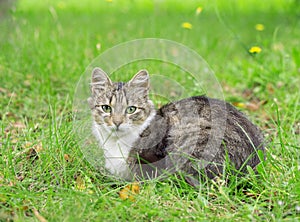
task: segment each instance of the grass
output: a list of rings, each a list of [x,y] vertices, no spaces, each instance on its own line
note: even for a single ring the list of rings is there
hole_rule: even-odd
[[[253,0],[245,2],[226,1],[184,1],[133,1],[129,4],[125,1],[48,1],[24,0],[16,3],[5,13],[1,13],[0,31],[0,111],[1,130],[0,155],[0,221],[42,221],[44,217],[49,221],[127,221],[141,221],[244,220],[300,220],[300,157],[299,153],[300,95],[299,85],[300,51],[299,46],[300,30],[298,1],[263,1]],[[118,191],[128,184],[113,181],[95,170],[84,157],[72,132],[72,104],[76,84],[86,67],[102,52],[122,42],[144,37],[151,37],[169,39],[184,44],[198,52],[208,63],[214,71],[223,89],[225,99],[239,106],[257,124],[263,129],[269,142],[265,161],[258,170],[258,176],[250,172],[248,177],[240,179],[227,175],[233,179],[226,185],[222,180],[205,182],[197,189],[189,187],[185,182],[177,178],[171,178],[164,181],[148,181],[141,186],[140,194],[135,196],[135,201],[119,199]],[[167,66],[165,70],[174,73],[174,78],[185,81],[182,75],[176,75],[176,69]],[[262,48],[262,52],[254,55],[247,51],[256,45]],[[133,65],[123,78],[127,79],[137,71]],[[181,28],[182,22],[190,22],[193,26],[191,30]],[[191,88],[191,94],[198,92],[188,80],[184,85]],[[262,31],[255,30],[254,25],[262,23],[266,28]],[[204,10],[196,17],[195,12],[199,5]],[[153,62],[148,71],[156,70]]]

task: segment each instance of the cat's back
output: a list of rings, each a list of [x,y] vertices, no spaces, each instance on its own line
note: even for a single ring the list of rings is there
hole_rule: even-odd
[[[263,150],[263,137],[261,132],[244,114],[228,103],[217,99],[213,99],[205,96],[195,96],[167,104],[159,109],[155,117],[148,127],[141,135],[140,139],[137,143],[133,153],[139,153],[139,156],[147,162],[156,163],[158,168],[165,169],[175,168],[179,170],[184,171],[191,175],[197,175],[199,172],[199,168],[204,169],[207,175],[212,178],[222,172],[225,159],[227,154],[234,166],[238,169],[244,164],[253,167],[260,163],[257,153],[257,149]]]
[[[205,96],[195,96],[172,103],[168,104],[160,109],[161,114],[168,121],[168,137],[167,152],[170,153],[178,152],[178,148],[182,153],[182,155],[176,155],[175,162],[187,162],[187,166],[190,162],[187,155],[197,159],[221,164],[224,163],[226,154],[238,170],[247,160],[248,162],[244,165],[249,165],[253,167],[260,162],[257,153],[258,149],[263,150],[263,135],[259,128],[250,121],[244,114],[228,103],[217,99],[209,98]],[[208,171],[218,174],[217,172],[221,171],[223,167],[217,167],[214,165],[207,165]],[[193,169],[193,167],[189,166],[186,169]]]
[[[169,130],[182,130],[180,134],[183,135],[194,131],[195,127],[199,129],[198,134],[202,134],[205,130],[208,134],[216,133],[220,136],[224,135],[228,136],[236,133],[240,135],[247,134],[248,137],[252,138],[255,146],[258,146],[263,140],[262,133],[258,127],[250,121],[246,115],[230,104],[224,101],[203,96],[194,96],[170,103],[160,108],[158,112],[158,115],[164,118],[167,122]]]

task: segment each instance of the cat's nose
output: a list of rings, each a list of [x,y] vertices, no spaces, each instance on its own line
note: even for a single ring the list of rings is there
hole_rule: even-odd
[[[121,126],[122,122],[121,120],[114,120],[113,122],[117,129],[118,131],[120,124]]]

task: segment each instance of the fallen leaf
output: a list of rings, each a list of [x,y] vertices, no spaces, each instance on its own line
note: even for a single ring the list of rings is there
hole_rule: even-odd
[[[250,111],[257,111],[263,103],[264,105],[266,101],[261,101],[259,102],[249,102],[245,103],[239,102],[234,102],[233,105],[239,108],[246,109]]]
[[[33,208],[32,210],[36,218],[41,222],[47,222],[47,220],[39,213],[37,209]]]
[[[123,200],[127,200],[128,199],[132,201],[136,200],[135,199],[135,195],[139,194],[140,190],[140,187],[138,182],[134,182],[133,184],[128,184],[130,185],[125,186],[125,188],[121,189],[119,193],[119,197]]]
[[[35,152],[39,152],[38,153],[42,151],[43,149],[42,143],[40,141],[37,145],[36,143],[33,148],[37,151]]]
[[[30,80],[26,80],[23,82],[25,86],[29,87],[31,84]]]
[[[85,190],[86,188],[84,179],[79,175],[76,177],[76,183],[75,181],[76,185],[76,188],[79,190]]]
[[[14,92],[9,92],[8,91],[7,96],[11,98],[16,98],[17,96],[18,95]]]
[[[295,134],[298,135],[300,134],[300,122],[296,123],[295,123],[293,127],[295,131]]]
[[[122,200],[125,200],[129,198],[129,193],[130,191],[129,186],[126,186],[126,187],[121,190],[120,189],[119,196]]]
[[[274,94],[275,90],[273,84],[269,83],[267,83],[266,87],[267,91],[271,94]]]
[[[71,162],[72,161],[71,158],[68,154],[64,154],[64,158],[66,162]]]
[[[7,89],[0,87],[0,93],[7,93],[9,91]]]
[[[42,143],[40,142],[36,144],[31,143],[33,142],[28,142],[28,140],[23,146],[23,148],[28,149],[29,149],[27,153],[27,159],[32,159],[33,162],[39,158],[38,153],[42,151],[43,150]]]
[[[13,127],[18,129],[22,129],[26,128],[26,125],[24,123],[20,122],[15,122],[13,125]]]
[[[32,163],[36,160],[38,159],[38,155],[35,149],[34,148],[30,148],[28,152],[27,153],[27,157],[26,155],[27,160],[32,159]]]
[[[27,74],[26,77],[28,79],[33,79],[34,75],[32,74]]]
[[[258,194],[246,191],[243,193],[248,197],[254,198],[256,199],[260,196]]]
[[[284,82],[280,81],[278,81],[276,85],[278,89],[279,88],[280,88],[284,86]]]
[[[253,103],[251,102],[246,104],[246,109],[250,110],[251,111],[255,111],[259,109],[260,108],[260,104],[258,103]]]

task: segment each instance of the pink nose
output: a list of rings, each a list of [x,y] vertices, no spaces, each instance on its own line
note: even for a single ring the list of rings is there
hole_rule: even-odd
[[[114,124],[117,128],[117,130],[122,123],[122,120],[118,118],[114,118],[116,119],[113,119],[113,122]]]
[[[114,121],[114,123],[118,128],[120,126],[122,122],[120,121]]]

